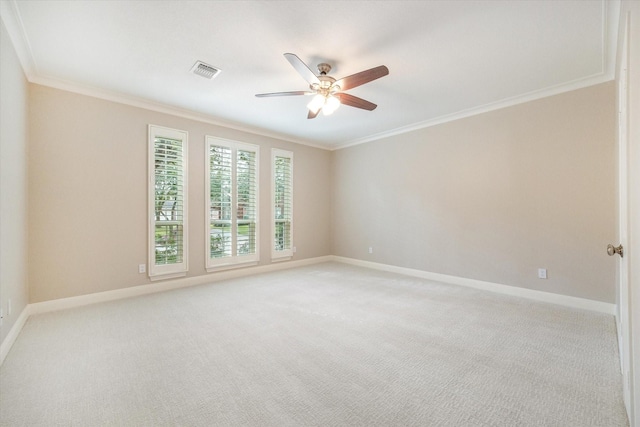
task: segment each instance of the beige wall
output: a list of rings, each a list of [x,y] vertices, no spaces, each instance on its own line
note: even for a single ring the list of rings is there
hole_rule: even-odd
[[[134,107],[37,85],[30,85],[30,184],[29,188],[30,218],[30,302],[36,302],[98,292],[150,283],[146,275],[138,273],[138,264],[147,263],[147,125],[152,124],[189,131],[189,276],[205,275],[204,151],[205,135],[212,135],[260,145],[261,264],[270,264],[270,149],[274,147],[294,151],[294,244],[298,248],[293,260],[330,255],[330,186],[327,180],[330,170],[331,152]]]
[[[150,283],[146,276],[137,272],[138,264],[147,263],[146,182],[147,127],[150,123],[189,131],[190,229],[190,276],[204,275],[204,173],[203,169],[204,135],[213,135],[261,145],[261,264],[269,263],[269,157],[272,146],[295,152],[295,260],[332,254],[365,260],[610,302],[615,300],[615,270],[603,249],[615,236],[615,90],[612,82],[499,110],[331,153],[326,151],[33,84],[30,90],[29,210],[30,302],[36,302]],[[549,279],[541,280],[536,277],[538,267],[548,268]]]
[[[28,303],[27,258],[27,192],[28,84],[4,24],[0,20],[0,198],[0,303],[4,316],[0,332],[0,342],[4,342],[5,338],[17,319]],[[9,301],[11,301],[11,311],[9,314]]]
[[[606,254],[606,245],[616,237],[615,197],[616,193],[615,85],[609,82],[381,140],[336,151],[333,158],[333,254],[341,256],[613,303],[615,298],[615,265]],[[537,268],[548,268],[548,280],[537,279]],[[374,254],[367,254],[371,245]]]

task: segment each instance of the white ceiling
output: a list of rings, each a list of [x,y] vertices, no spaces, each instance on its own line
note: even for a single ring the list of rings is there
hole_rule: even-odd
[[[618,1],[513,1],[102,1],[2,1],[2,16],[30,81],[177,114],[284,139],[329,148],[341,147],[613,79],[615,17]],[[255,98],[256,93],[303,90],[309,88],[284,57],[284,52],[295,53],[315,71],[317,63],[326,62],[334,66],[330,74],[339,78],[383,64],[391,70],[389,75],[348,92],[379,105],[373,112],[342,106],[331,116],[306,119],[308,97]],[[207,80],[189,72],[198,59],[223,70],[214,80]]]

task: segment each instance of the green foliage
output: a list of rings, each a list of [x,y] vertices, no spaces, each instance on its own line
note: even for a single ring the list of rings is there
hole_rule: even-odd
[[[276,223],[275,236],[275,250],[280,251],[290,249],[291,243],[291,186],[291,159],[287,157],[276,157],[275,162],[275,217]]]
[[[215,258],[232,256],[232,234],[235,233],[236,249],[236,254],[240,255],[255,253],[255,224],[241,223],[245,221],[255,222],[255,215],[256,181],[255,170],[256,154],[251,151],[237,150],[235,160],[235,177],[232,176],[233,170],[233,150],[227,147],[219,146],[211,146],[209,154],[210,206],[210,220],[212,224],[210,232],[210,257]],[[234,192],[236,200],[236,206],[232,205]],[[233,231],[231,223],[236,227]]]
[[[182,244],[183,230],[182,226],[174,225],[170,225],[156,224],[155,231],[155,261],[156,265],[174,264],[182,262]]]
[[[221,234],[217,234],[213,235],[210,235],[210,256],[213,258],[218,258],[223,257],[227,255],[225,250],[229,244],[230,236],[225,236]]]
[[[155,230],[155,261],[157,265],[181,263],[183,258],[183,230],[182,223],[183,208],[182,141],[163,138],[155,138],[155,205],[154,209],[156,225]]]

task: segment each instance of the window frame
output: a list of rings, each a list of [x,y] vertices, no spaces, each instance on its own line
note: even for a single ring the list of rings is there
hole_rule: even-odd
[[[189,228],[188,223],[188,150],[188,131],[180,130],[149,124],[148,129],[148,267],[148,277],[152,280],[162,280],[186,276],[188,269]],[[156,194],[155,190],[156,182],[155,177],[156,147],[155,142],[156,138],[164,138],[181,141],[182,173],[182,239],[182,261],[178,263],[166,264],[156,264],[155,241],[156,222],[155,215]]]
[[[271,248],[271,259],[273,262],[280,261],[285,261],[291,259],[294,253],[294,165],[294,153],[290,151],[274,148],[271,150],[271,197],[270,201],[271,207],[271,236],[270,240]],[[289,179],[290,195],[290,216],[289,221],[290,225],[289,236],[289,248],[282,250],[276,250],[276,232],[278,220],[276,220],[276,157],[290,158],[290,175]]]
[[[258,145],[217,137],[205,135],[205,154],[204,158],[205,168],[205,192],[204,196],[205,224],[205,267],[207,272],[211,272],[257,265],[260,258],[260,210],[259,206],[260,192],[260,149]],[[219,258],[211,258],[211,236],[211,206],[210,151],[212,146],[225,147],[231,149],[231,186],[232,190],[231,205],[231,211],[237,213],[231,216],[231,243],[232,255]],[[254,202],[255,210],[254,222],[255,226],[255,253],[247,255],[238,255],[237,250],[237,234],[238,220],[237,216],[238,204],[237,171],[237,152],[239,151],[249,151],[255,153],[254,169],[255,181],[255,198]]]

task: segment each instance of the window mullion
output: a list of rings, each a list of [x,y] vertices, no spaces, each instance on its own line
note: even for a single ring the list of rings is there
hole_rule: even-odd
[[[231,152],[232,165],[231,176],[231,189],[232,193],[231,202],[231,221],[232,251],[232,256],[237,256],[237,235],[238,231],[237,218],[238,191],[237,182],[237,149],[233,148]]]

